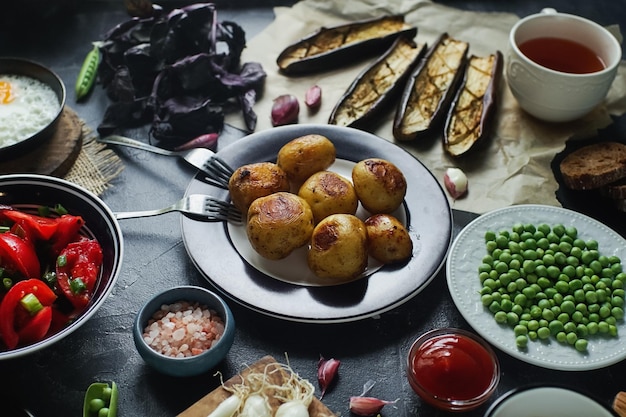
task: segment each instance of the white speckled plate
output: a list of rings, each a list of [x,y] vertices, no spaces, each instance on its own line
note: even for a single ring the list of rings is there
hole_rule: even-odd
[[[516,345],[514,333],[510,327],[497,324],[492,315],[482,304],[479,292],[482,286],[478,278],[478,268],[486,254],[484,235],[487,230],[499,231],[510,228],[516,223],[548,224],[552,226],[558,224],[577,227],[580,238],[598,240],[601,254],[618,256],[624,263],[626,259],[626,240],[614,231],[603,224],[585,215],[566,209],[551,206],[533,205],[519,205],[492,211],[477,218],[463,229],[453,243],[446,264],[448,286],[452,297],[461,314],[478,333],[493,345],[508,354],[525,362],[546,368],[559,370],[578,371],[596,369],[611,365],[626,358],[626,323],[618,322],[618,337],[588,336],[588,351],[584,354],[577,351],[571,346],[561,344],[552,338],[547,341],[529,341],[527,349],[521,351]]]

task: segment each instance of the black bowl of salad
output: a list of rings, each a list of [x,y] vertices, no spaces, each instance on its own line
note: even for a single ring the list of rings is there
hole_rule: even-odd
[[[123,238],[119,224],[112,212],[99,197],[77,185],[59,178],[33,174],[0,175],[0,290],[0,360],[26,355],[51,345],[70,334],[81,326],[99,309],[111,292],[118,278],[123,257]]]

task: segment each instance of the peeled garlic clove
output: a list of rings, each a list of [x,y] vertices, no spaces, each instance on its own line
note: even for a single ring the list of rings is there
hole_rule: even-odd
[[[299,103],[296,97],[290,94],[284,94],[286,95],[281,95],[274,99],[271,114],[271,121],[273,126],[286,125],[297,121],[299,113]]]
[[[454,199],[456,199],[462,196],[467,192],[468,188],[468,180],[465,174],[461,169],[452,167],[446,170],[444,177],[444,183],[447,190]]]

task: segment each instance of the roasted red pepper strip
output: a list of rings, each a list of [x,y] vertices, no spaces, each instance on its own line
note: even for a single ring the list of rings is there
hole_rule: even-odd
[[[57,228],[55,234],[51,237],[52,249],[55,256],[59,254],[70,243],[79,239],[79,231],[85,223],[82,217],[66,214],[56,219],[57,223]]]
[[[98,277],[103,258],[102,249],[97,241],[85,239],[80,241],[70,243],[66,248],[62,250],[57,261],[56,271],[57,277],[57,282],[67,299],[72,303],[75,308],[82,309],[88,304]],[[84,284],[84,288],[77,289],[71,284],[75,280],[79,280]]]
[[[15,283],[11,289],[7,292],[0,305],[0,336],[4,342],[8,349],[14,349],[20,341],[18,331],[15,326],[16,310],[20,308],[19,304],[23,297],[28,294],[32,294],[36,296],[40,303],[45,307],[51,306],[57,297],[54,293],[45,283],[38,279],[34,278]],[[40,310],[37,314],[41,313],[44,310]],[[25,326],[29,325],[26,322]]]
[[[4,233],[0,233],[0,265],[12,272],[18,272],[25,278],[35,278],[40,276],[40,262],[34,247],[32,244],[12,233],[8,232]]]
[[[51,239],[57,229],[57,218],[49,218],[27,213],[18,210],[7,208],[2,208],[0,211],[0,219],[7,220],[19,224],[31,234],[37,240],[47,240]]]

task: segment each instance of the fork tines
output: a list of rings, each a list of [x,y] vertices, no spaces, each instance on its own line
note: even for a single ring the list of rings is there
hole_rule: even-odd
[[[228,184],[231,177],[234,171],[224,160],[216,156],[214,156],[205,164],[204,169],[212,175],[206,179],[212,184],[225,189],[228,189]]]
[[[242,223],[242,214],[240,210],[236,208],[233,204],[220,200],[209,197],[205,198],[205,211],[212,216],[219,220],[225,220],[233,222]]]

